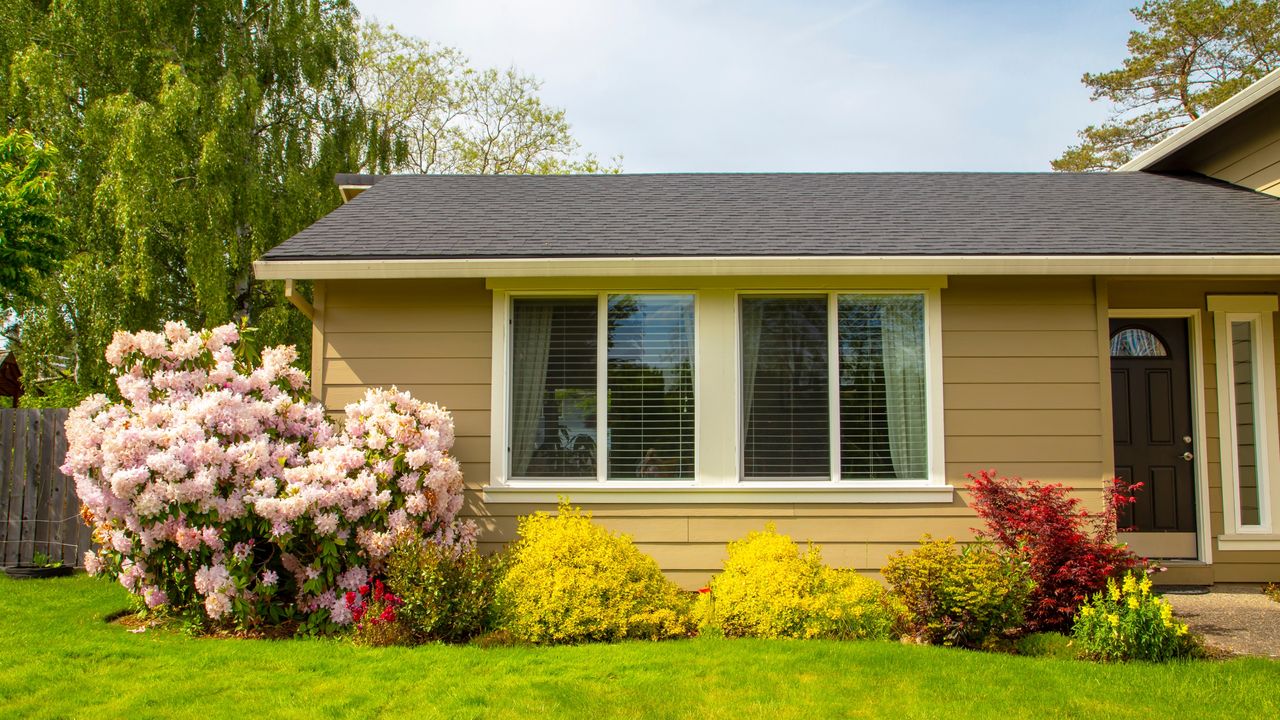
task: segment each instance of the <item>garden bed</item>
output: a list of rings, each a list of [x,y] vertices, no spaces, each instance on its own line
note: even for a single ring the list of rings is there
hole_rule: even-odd
[[[0,578],[0,645],[12,650],[0,655],[0,707],[13,716],[222,717],[250,714],[263,717],[562,717],[625,718],[998,717],[1274,717],[1280,714],[1280,698],[1268,690],[1280,675],[1280,663],[1261,659],[1113,665],[874,642],[731,640],[704,639],[541,648],[492,648],[429,645],[415,648],[361,648],[339,640],[252,640],[196,639],[161,628],[135,634],[105,618],[127,607],[128,596],[117,584],[81,576],[27,584]]]

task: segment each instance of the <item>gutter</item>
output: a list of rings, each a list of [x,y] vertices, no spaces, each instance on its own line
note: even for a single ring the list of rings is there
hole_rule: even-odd
[[[1065,255],[1009,256],[815,256],[689,257],[460,259],[259,260],[252,265],[257,279],[306,279],[311,280],[416,278],[717,276],[853,275],[868,276],[903,275],[1229,275],[1264,276],[1280,275],[1280,254],[1272,255]]]

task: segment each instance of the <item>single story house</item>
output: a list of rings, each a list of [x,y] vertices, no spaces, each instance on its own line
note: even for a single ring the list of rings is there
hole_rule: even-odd
[[[346,204],[268,253],[255,266],[258,278],[311,281],[313,299],[293,298],[313,320],[312,392],[335,412],[371,386],[396,385],[453,410],[467,487],[466,510],[491,548],[514,539],[517,517],[570,498],[607,526],[629,533],[673,578],[693,588],[720,567],[726,543],[771,521],[800,541],[815,540],[834,564],[872,571],[923,535],[968,537],[978,522],[969,506],[965,474],[982,468],[1071,485],[1098,506],[1105,482],[1117,475],[1146,483],[1124,537],[1141,553],[1165,560],[1165,583],[1280,580],[1280,417],[1276,383],[1280,269],[1280,199],[1257,191],[1280,178],[1280,98],[1267,91],[1188,128],[1154,149],[1135,171],[1103,174],[1003,173],[692,174],[573,176],[339,176]],[[1240,121],[1257,125],[1253,136],[1231,129]]]

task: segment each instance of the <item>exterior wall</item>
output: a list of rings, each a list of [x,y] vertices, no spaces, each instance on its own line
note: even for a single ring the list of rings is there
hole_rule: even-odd
[[[1224,512],[1220,458],[1216,355],[1214,340],[1213,315],[1207,311],[1206,296],[1212,294],[1274,294],[1280,291],[1280,281],[1242,279],[1129,278],[1111,278],[1106,284],[1110,307],[1114,309],[1132,308],[1145,309],[1197,309],[1201,311],[1201,347],[1204,366],[1202,380],[1205,396],[1206,444],[1198,450],[1207,460],[1211,536],[1215,538],[1224,532]],[[1215,539],[1212,549],[1212,582],[1248,582],[1273,581],[1280,577],[1280,551],[1254,551],[1220,550]]]
[[[951,277],[942,297],[946,477],[952,485],[963,486],[965,473],[992,466],[1002,473],[1068,483],[1092,499],[1112,472],[1106,309],[1200,309],[1207,443],[1198,450],[1207,458],[1211,531],[1215,538],[1223,529],[1213,318],[1205,306],[1207,294],[1280,293],[1280,280],[1241,279],[1125,278],[1037,277]],[[492,295],[482,280],[326,281],[318,294],[315,372],[318,395],[334,413],[370,386],[395,384],[454,412],[458,438],[454,453],[463,464],[468,488],[465,512],[480,524],[485,548],[495,549],[514,537],[517,517],[550,505],[482,503],[480,490],[489,480],[489,459]],[[720,566],[726,543],[771,521],[798,540],[820,542],[830,563],[874,571],[896,550],[911,546],[922,533],[967,538],[976,522],[962,490],[951,504],[668,504],[587,506],[604,525],[630,534],[677,580],[694,587]],[[1177,567],[1168,580],[1235,582],[1274,580],[1280,575],[1280,551],[1221,551],[1214,545],[1212,569],[1188,575]]]
[[[1067,483],[1094,492],[1108,473],[1109,435],[1104,433],[1098,315],[1093,278],[1066,277],[1002,278],[952,277],[942,295],[946,475],[951,485],[963,486],[965,473],[992,466],[1003,473]],[[494,550],[515,537],[517,517],[551,506],[481,502],[481,489],[488,481],[492,297],[483,280],[325,281],[317,303],[316,392],[334,413],[371,386],[393,384],[448,407],[454,413],[458,438],[454,453],[463,464],[467,487],[465,512],[480,524],[483,547]],[[977,522],[961,490],[951,504],[716,504],[586,505],[603,524],[629,534],[679,582],[695,587],[721,566],[726,543],[771,521],[798,540],[821,543],[828,562],[875,572],[894,551],[912,546],[923,533],[967,539]]]
[[[1177,157],[1156,165],[1151,169],[1160,170],[1173,169],[1200,173],[1238,185],[1275,195],[1280,195],[1280,122],[1280,97],[1273,97],[1252,108],[1178,152]]]

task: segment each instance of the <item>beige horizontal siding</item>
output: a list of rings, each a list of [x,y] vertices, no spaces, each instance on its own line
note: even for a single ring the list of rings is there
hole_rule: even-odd
[[[1073,484],[1091,497],[1098,492],[1103,458],[1097,315],[1091,278],[954,278],[942,293],[947,475],[951,483],[964,488],[966,473],[993,467],[1003,473]],[[495,549],[514,538],[519,517],[551,505],[483,504],[481,489],[488,482],[492,296],[480,280],[458,281],[330,281],[325,284],[322,397],[332,411],[358,398],[365,387],[392,384],[452,410],[459,435],[453,452],[463,464],[467,487],[463,513],[479,524],[483,548]],[[800,542],[818,541],[828,562],[875,572],[894,551],[911,548],[923,533],[968,539],[977,523],[963,490],[950,505],[722,504],[600,505],[586,507],[603,526],[632,535],[677,580],[689,588],[700,584],[721,565],[726,543],[772,522]]]

